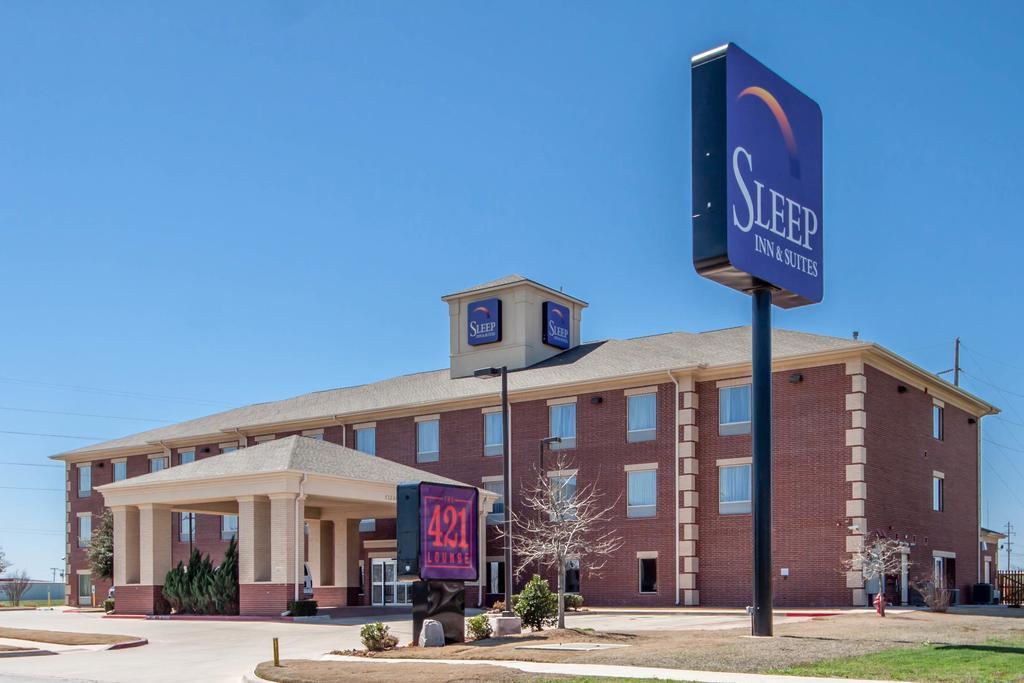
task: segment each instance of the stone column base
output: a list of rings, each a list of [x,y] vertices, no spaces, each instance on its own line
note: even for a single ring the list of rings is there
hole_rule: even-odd
[[[163,586],[131,584],[115,586],[115,614],[131,614],[152,615],[167,611],[159,609],[164,602],[162,595]],[[97,605],[102,606],[106,593],[101,595],[97,593]]]
[[[519,616],[487,615],[493,631],[493,636],[498,637],[512,635],[519,635],[522,631],[522,622]]]
[[[256,584],[239,584],[239,614],[245,616],[278,616],[287,610],[289,601],[294,599],[294,586],[290,584],[260,583]],[[300,598],[303,597],[300,590]]]

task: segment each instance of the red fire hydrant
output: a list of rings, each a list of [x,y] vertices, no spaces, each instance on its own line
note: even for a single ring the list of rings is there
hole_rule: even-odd
[[[879,592],[876,596],[874,600],[874,605],[875,605],[877,614],[882,617],[885,617],[885,611],[886,601],[883,594]]]

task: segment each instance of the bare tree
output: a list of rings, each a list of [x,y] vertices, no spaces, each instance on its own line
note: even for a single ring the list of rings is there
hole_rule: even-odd
[[[944,577],[933,574],[923,576],[920,580],[912,583],[913,588],[920,594],[922,600],[931,612],[946,612],[951,602],[951,591],[946,588]]]
[[[2,548],[0,548],[0,575],[7,570],[7,568],[11,566],[10,562],[7,560],[4,552]]]
[[[549,476],[538,468],[534,482],[526,486],[517,499],[517,510],[512,511],[513,545],[519,563],[515,570],[516,575],[538,564],[555,570],[558,578],[558,628],[564,628],[565,596],[565,570],[568,559],[587,559],[585,565],[589,574],[598,574],[604,567],[609,557],[622,546],[622,539],[611,530],[610,520],[618,499],[609,505],[603,505],[603,496],[596,481],[581,488],[576,487],[575,477]],[[554,468],[558,471],[569,470],[572,465],[566,452],[558,452]]]
[[[886,578],[892,576],[900,576],[903,569],[904,556],[908,547],[906,543],[879,534],[872,540],[864,543],[860,549],[849,558],[843,561],[844,570],[848,572],[860,572],[866,582],[877,578],[879,582],[879,591],[884,597]]]
[[[10,577],[6,577],[0,585],[0,590],[12,606],[19,606],[24,595],[28,590],[31,584],[29,576],[25,571],[11,573]]]

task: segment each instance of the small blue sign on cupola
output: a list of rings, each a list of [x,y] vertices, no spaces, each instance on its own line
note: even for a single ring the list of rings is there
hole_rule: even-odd
[[[474,346],[500,342],[502,338],[501,319],[501,300],[496,297],[472,302],[468,304],[467,327],[467,339],[469,345]]]
[[[568,349],[570,345],[571,315],[570,308],[552,301],[545,301],[543,305],[543,332],[542,339],[545,344],[562,349]]]

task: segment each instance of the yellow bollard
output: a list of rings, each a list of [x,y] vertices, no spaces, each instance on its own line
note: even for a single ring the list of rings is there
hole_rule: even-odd
[[[52,608],[51,592],[49,589],[47,592],[47,598],[48,608]]]
[[[273,651],[274,667],[280,667],[279,646],[279,641],[277,637],[273,637]]]

